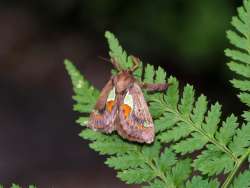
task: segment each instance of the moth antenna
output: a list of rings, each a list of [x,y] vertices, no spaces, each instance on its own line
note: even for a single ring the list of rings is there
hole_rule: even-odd
[[[134,56],[132,56],[133,67],[131,68],[130,69],[131,72],[133,72],[138,68],[140,63],[140,59]]]
[[[110,59],[100,56],[98,56],[98,58],[106,62],[111,62]]]
[[[108,62],[112,64],[115,68],[116,69],[119,71],[122,71],[122,69],[120,65],[114,60],[116,59],[111,58],[111,60],[107,58],[101,57],[103,56],[98,56],[98,58],[106,62]]]
[[[119,65],[114,58],[111,58],[111,62],[112,64],[119,72],[123,70],[121,66],[120,67],[120,63]]]

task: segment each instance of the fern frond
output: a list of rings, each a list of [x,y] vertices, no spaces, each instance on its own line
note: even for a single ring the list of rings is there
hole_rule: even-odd
[[[240,98],[241,102],[245,103],[247,106],[250,106],[250,94],[248,93],[250,90],[249,83],[250,63],[250,34],[249,36],[250,29],[250,25],[249,20],[250,16],[250,3],[248,0],[244,0],[243,3],[243,7],[238,8],[238,16],[233,17],[231,24],[235,27],[235,31],[231,30],[227,31],[227,37],[232,45],[233,45],[234,49],[226,49],[225,52],[226,56],[230,57],[232,60],[228,65],[231,70],[238,74],[242,76],[242,78],[240,79],[235,79],[231,80],[231,82],[235,88],[239,89],[241,91],[239,95],[237,96]]]
[[[205,95],[200,95],[197,99],[193,86],[187,84],[184,88],[183,92],[179,95],[179,81],[175,78],[171,76],[167,79],[171,85],[165,93],[145,93],[145,97],[149,105],[154,121],[156,129],[156,136],[154,144],[150,145],[142,145],[130,142],[124,140],[116,134],[107,135],[93,131],[89,129],[84,129],[80,134],[81,137],[90,141],[90,147],[101,154],[107,156],[106,164],[118,171],[118,177],[127,183],[147,183],[150,188],[158,187],[164,185],[164,187],[183,187],[184,185],[192,187],[195,182],[205,186],[218,187],[218,180],[205,180],[197,177],[188,182],[186,182],[191,172],[191,166],[198,171],[213,178],[218,175],[229,173],[230,178],[235,174],[238,168],[250,152],[249,150],[250,142],[248,137],[250,134],[249,124],[239,126],[236,117],[232,115],[227,117],[225,121],[221,121],[221,105],[218,103],[213,104],[208,109],[208,103]],[[73,98],[76,102],[74,109],[83,114],[77,121],[83,126],[87,119],[88,114],[95,103],[99,93],[94,87],[90,85],[73,65],[67,60],[65,64],[72,81],[75,94]],[[111,32],[106,32],[105,36],[107,37],[110,48],[110,56],[115,59],[124,67],[131,67],[131,57],[123,50],[118,41]],[[145,82],[158,83],[166,82],[166,72],[159,66],[157,70],[151,65],[147,64],[143,73],[143,67],[142,65],[136,75]],[[202,150],[202,152],[197,154],[194,160],[186,159],[177,161],[175,153],[181,154],[183,158],[187,158],[186,154],[194,152],[198,150]],[[248,104],[248,92],[243,92],[242,97]],[[170,148],[165,148],[165,143],[171,143]],[[238,69],[239,65],[231,64],[234,69]],[[245,113],[246,118],[250,119],[249,112]],[[247,70],[243,74],[248,75]],[[242,84],[240,88],[246,87]],[[235,36],[231,32],[230,36]],[[229,53],[234,52],[229,50]]]
[[[76,103],[73,107],[74,110],[83,113],[87,113],[91,112],[98,96],[99,96],[99,92],[94,87],[90,85],[88,81],[84,79],[84,78],[76,68],[69,60],[65,60],[64,63],[67,71],[70,76],[73,85],[73,89],[75,94],[73,97]]]
[[[129,184],[132,183],[140,183],[147,182],[151,187],[152,185],[163,181],[164,185],[172,185],[177,188],[177,183],[184,185],[191,167],[188,163],[190,163],[190,160],[186,160],[177,162],[176,157],[172,150],[165,149],[164,152],[161,152],[162,144],[156,141],[151,145],[146,145],[144,146],[126,141],[115,134],[107,135],[85,128],[79,135],[84,139],[90,140],[90,147],[101,154],[107,156],[106,164],[111,167],[118,170],[117,177]],[[76,121],[82,125],[86,124],[87,116],[91,111],[90,106],[94,105],[99,93],[95,88],[88,83],[71,62],[65,61],[66,68],[71,78],[75,94],[76,105],[78,106],[77,111],[84,114]],[[156,70],[151,66],[145,69],[144,79],[153,82],[165,82],[166,74],[161,67]],[[169,113],[165,113],[164,106],[159,106],[163,100],[163,94],[157,93],[159,94],[148,94],[148,97],[152,99],[151,103],[155,106],[159,107],[154,109],[156,110],[158,115],[161,119],[175,117]],[[113,50],[116,57],[119,57],[119,52],[122,59],[126,60],[123,49],[115,51],[115,46],[119,46],[116,42],[112,42]],[[185,176],[180,179],[174,179],[176,174],[180,173],[181,168],[187,169],[183,173],[185,172]],[[159,122],[158,126],[159,128],[159,132],[166,129],[164,121]],[[176,121],[172,122],[169,126],[170,127],[175,124]],[[86,97],[92,97],[91,100],[87,100]],[[111,36],[109,40],[113,40]],[[85,108],[85,105],[87,110],[80,108]]]
[[[110,57],[115,59],[122,67],[124,69],[131,67],[132,63],[132,61],[131,57],[128,57],[127,53],[122,48],[119,43],[119,42],[116,38],[111,32],[107,31],[105,32],[105,36],[108,41],[110,51],[109,53]]]

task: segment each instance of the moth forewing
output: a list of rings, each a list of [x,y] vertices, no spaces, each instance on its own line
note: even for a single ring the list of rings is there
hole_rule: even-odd
[[[118,109],[119,116],[119,120],[116,124],[116,128],[118,132],[122,137],[131,141],[134,141],[142,143],[152,143],[154,140],[154,127],[152,118],[140,87],[137,83],[134,82],[131,87],[128,88],[125,95],[124,95],[122,100],[119,105],[119,111]]]
[[[90,115],[90,119],[87,125],[87,126],[96,131],[99,131],[107,133],[111,133],[115,129],[114,122],[116,117],[117,111],[115,88],[113,84],[111,79],[110,79],[101,92],[99,98],[96,103],[94,110],[92,111]]]

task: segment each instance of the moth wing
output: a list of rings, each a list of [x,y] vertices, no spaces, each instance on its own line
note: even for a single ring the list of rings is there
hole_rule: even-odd
[[[88,121],[87,127],[88,127],[96,131],[102,131],[100,132],[110,133],[115,129],[114,124],[115,118],[116,120],[117,108],[116,99],[115,88],[112,82],[112,79],[110,79],[107,84],[103,88],[97,101],[93,111],[91,112],[89,122]]]
[[[126,93],[123,97],[123,98],[119,104],[119,115],[118,119],[116,123],[116,127],[117,131],[122,137],[127,139],[131,141],[134,141],[142,143],[153,143],[155,134],[154,130],[154,126],[152,118],[140,87],[137,83],[135,83],[129,88],[128,88]]]

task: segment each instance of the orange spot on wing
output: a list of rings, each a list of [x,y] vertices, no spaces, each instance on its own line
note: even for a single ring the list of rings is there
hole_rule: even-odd
[[[111,101],[108,101],[106,105],[106,109],[110,112],[111,112],[115,103],[113,100],[109,100]]]
[[[122,104],[121,107],[122,110],[124,114],[125,118],[129,118],[128,117],[132,110],[130,106],[126,104]]]
[[[95,117],[96,120],[99,120],[103,118],[100,114],[96,114]]]

